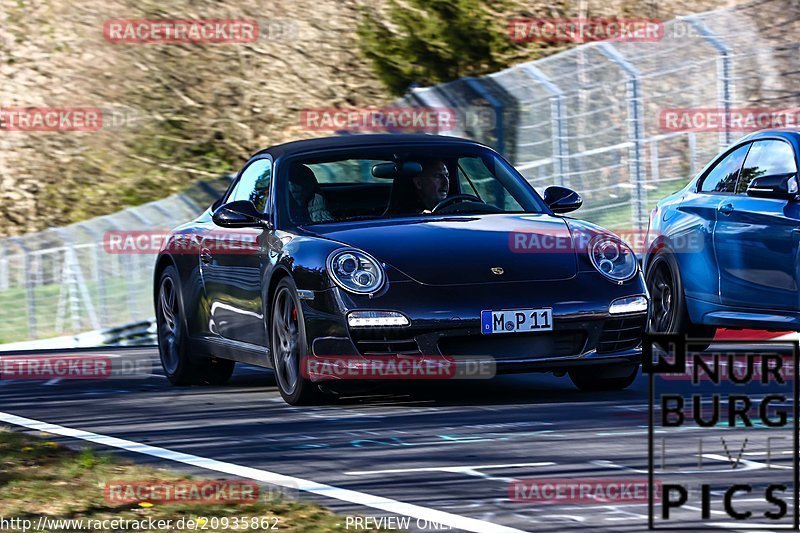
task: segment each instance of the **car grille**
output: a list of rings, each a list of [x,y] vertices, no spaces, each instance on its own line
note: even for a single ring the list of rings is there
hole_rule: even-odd
[[[388,340],[360,340],[355,343],[361,355],[391,355],[395,354],[408,355],[416,355],[421,353],[417,343],[414,339]]]
[[[599,339],[596,349],[598,353],[607,353],[636,348],[641,342],[645,326],[646,316],[622,318],[606,321]]]
[[[530,359],[573,356],[578,355],[582,352],[586,341],[586,333],[581,331],[563,331],[546,334],[536,335],[525,334],[521,335],[463,336],[444,337],[439,340],[438,345],[442,355],[455,356],[465,355],[470,356],[491,356],[499,361],[513,359]]]

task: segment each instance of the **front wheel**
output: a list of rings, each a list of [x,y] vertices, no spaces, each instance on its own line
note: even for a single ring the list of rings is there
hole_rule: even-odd
[[[717,331],[716,327],[692,323],[689,317],[682,282],[676,261],[672,255],[661,251],[652,261],[647,271],[646,280],[647,287],[651,297],[651,311],[648,324],[648,330],[652,333],[669,333],[676,334],[693,339],[706,339],[710,342],[693,343],[689,345],[696,350],[702,351],[708,348]]]
[[[639,365],[626,366],[618,365],[611,367],[589,367],[571,370],[569,372],[570,379],[577,388],[583,391],[615,391],[622,390],[630,386],[634,381],[638,374]]]
[[[299,304],[296,285],[291,278],[287,277],[278,282],[272,304],[270,346],[276,380],[282,398],[290,405],[300,405],[317,403],[325,397],[317,385],[304,377],[301,367],[308,353],[304,320],[301,306]]]

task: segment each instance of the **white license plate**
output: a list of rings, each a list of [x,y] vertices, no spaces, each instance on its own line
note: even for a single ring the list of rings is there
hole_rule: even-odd
[[[482,334],[495,334],[529,332],[552,331],[552,308],[541,308],[539,309],[524,309],[495,311],[487,310],[482,311],[481,316],[481,330]]]

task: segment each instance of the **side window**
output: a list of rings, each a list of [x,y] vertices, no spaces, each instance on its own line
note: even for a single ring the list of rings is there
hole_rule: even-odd
[[[743,161],[748,152],[750,144],[746,144],[735,150],[720,161],[709,171],[703,179],[700,188],[700,192],[733,193],[735,189],[736,184]]]
[[[752,179],[760,176],[790,174],[797,172],[793,148],[788,142],[776,140],[755,141],[746,159],[736,189],[737,193],[745,193]]]
[[[504,210],[513,211],[524,211],[518,202],[511,196],[503,185],[480,157],[463,157],[458,160],[458,175],[461,193],[477,195],[486,203]]]
[[[260,212],[265,212],[267,206],[267,202],[271,178],[272,164],[270,160],[266,159],[259,159],[250,164],[243,172],[237,184],[230,195],[228,201],[251,200],[256,207]]]

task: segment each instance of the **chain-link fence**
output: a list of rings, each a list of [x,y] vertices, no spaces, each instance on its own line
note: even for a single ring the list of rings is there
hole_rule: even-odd
[[[764,0],[664,23],[660,38],[652,42],[605,41],[581,45],[568,51],[480,78],[466,78],[433,87],[415,89],[394,104],[403,107],[453,108],[461,119],[450,133],[483,141],[505,154],[540,192],[550,185],[566,185],[579,191],[585,199],[578,216],[614,229],[644,231],[650,210],[657,200],[684,185],[719,149],[741,134],[729,128],[718,131],[686,131],[663,128],[660,118],[667,109],[787,108],[798,105],[800,91],[799,47],[800,5],[791,0]],[[218,194],[222,181],[213,188],[207,184],[157,202],[71,226],[0,241],[0,343],[57,336],[116,326],[152,317],[152,253],[113,254],[104,249],[103,235],[114,230],[166,230],[197,215]]]
[[[227,184],[228,178],[214,182],[198,184],[186,191],[161,200],[84,222],[18,237],[0,240],[0,344],[25,340],[70,335],[86,331],[99,330],[144,320],[153,317],[152,280],[158,236],[180,223],[196,217],[216,199]],[[141,230],[149,241],[142,247],[126,248],[123,242],[117,251],[109,246],[115,231],[127,233]]]
[[[799,45],[796,36],[800,30],[800,4],[791,0],[766,0],[665,22],[658,38],[651,41],[620,40],[589,43],[481,78],[460,80],[428,88],[414,89],[402,102],[406,105],[455,109],[462,122],[451,134],[475,138],[502,151],[540,192],[549,185],[565,185],[580,191],[585,203],[578,216],[613,228],[640,231],[646,229],[650,210],[658,200],[681,187],[723,147],[744,133],[731,127],[712,132],[666,127],[661,117],[668,110],[728,110],[760,108],[772,109],[796,107],[800,101]],[[476,113],[482,107],[491,113]]]

